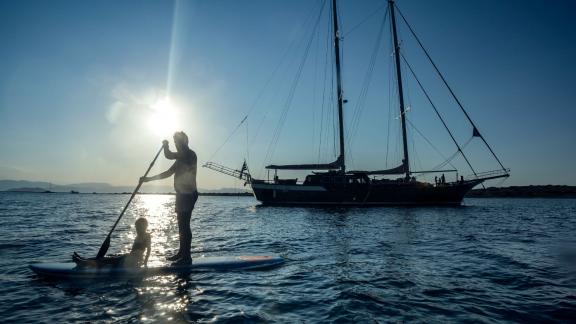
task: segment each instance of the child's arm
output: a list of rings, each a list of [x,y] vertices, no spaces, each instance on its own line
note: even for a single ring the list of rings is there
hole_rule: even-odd
[[[144,266],[147,267],[147,263],[151,252],[151,237],[149,233],[148,235],[147,240],[146,251],[147,249],[146,254],[144,262]]]

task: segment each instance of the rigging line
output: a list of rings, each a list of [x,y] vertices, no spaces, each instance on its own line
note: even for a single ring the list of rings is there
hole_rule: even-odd
[[[423,167],[422,159],[421,161],[417,148],[416,150],[416,143],[415,136],[412,132],[410,135],[410,137],[412,153],[416,158],[414,163],[415,167],[421,168],[419,169],[421,170],[425,169]]]
[[[249,145],[249,122],[246,122],[245,126],[246,132],[246,159],[245,161],[248,165],[250,162]]]
[[[452,162],[453,158],[454,159],[457,155],[458,157],[459,151],[457,150],[453,153],[442,162],[430,169],[433,171],[438,170],[445,167],[447,164],[456,169],[453,165]]]
[[[388,106],[387,133],[386,152],[385,165],[387,168],[388,164],[389,149],[390,143],[390,128],[391,118],[392,96],[393,90],[394,92],[393,86],[394,82],[388,82]],[[388,61],[388,80],[392,80],[392,61],[390,58]]]
[[[431,146],[444,160],[444,161],[448,160],[441,152],[425,135],[412,123],[410,119],[406,119],[411,127]],[[455,169],[457,168],[449,162],[450,166],[451,166]]]
[[[352,156],[352,145],[358,132],[358,128],[362,114],[366,106],[366,100],[368,96],[368,91],[371,84],[377,57],[381,47],[383,35],[389,8],[387,8],[381,23],[373,50],[370,59],[366,73],[363,80],[362,87],[354,108],[354,111],[350,125],[350,130],[346,139],[348,148],[349,156]],[[372,16],[378,12],[383,6],[370,15]]]
[[[281,57],[279,61],[266,81],[262,89],[260,90],[252,104],[243,118],[237,126],[233,130],[226,139],[211,156],[207,161],[211,161],[216,155],[228,142],[236,132],[243,123],[244,123],[255,108],[271,82],[280,68],[288,54],[294,47],[298,40],[294,38]],[[314,11],[311,11],[307,18],[305,20],[306,22],[311,18]]]
[[[304,54],[299,66],[297,75],[294,80],[292,84],[286,101],[284,110],[283,110],[281,119],[283,124],[287,114],[287,108],[288,110],[292,99],[304,65],[308,57],[312,42],[316,35],[315,30],[316,32],[316,27],[319,21],[317,20],[312,33],[310,39],[307,43]],[[321,7],[320,15],[321,15],[323,7]],[[276,132],[280,131],[278,128]],[[280,136],[278,134],[274,136]]]
[[[321,150],[323,141],[326,136],[324,132],[325,117],[324,114],[326,103],[327,79],[329,62],[330,58],[330,49],[331,39],[330,35],[332,35],[331,31],[332,27],[331,21],[328,20],[328,32],[326,36],[326,48],[324,59],[323,83],[322,101],[320,119],[319,146],[318,144],[318,163],[320,163],[321,157]]]
[[[336,129],[336,115],[333,111],[330,115],[332,119],[332,141],[333,147],[332,156],[336,151],[337,136]],[[334,97],[340,95],[344,96],[342,89],[341,94],[336,93],[336,96],[329,96],[330,103],[329,108],[331,107],[335,112],[336,108],[336,102]],[[331,85],[332,89],[336,88],[335,83],[336,85],[334,70],[337,68],[334,66],[331,70]],[[335,63],[336,58],[336,54],[332,50],[331,56]],[[333,13],[330,20],[334,21]],[[334,33],[334,28],[331,28],[332,33]],[[331,156],[328,152],[329,158]],[[343,19],[339,19],[340,21]]]
[[[312,34],[306,45],[305,52],[298,68],[297,73],[291,85],[288,96],[286,99],[282,113],[276,129],[273,136],[272,140],[269,145],[265,160],[270,160],[273,155],[281,133],[282,127],[284,124],[289,110],[299,81],[302,74],[303,68],[308,57],[313,39],[314,39],[316,34],[315,32],[318,26],[326,1],[324,1],[321,7],[315,23],[313,29]]]
[[[452,96],[455,100],[462,111],[476,131],[479,136],[487,147],[493,156],[497,161],[503,170],[506,170],[501,162],[483,136],[478,130],[478,129],[465,109],[447,82],[435,63],[432,59],[428,52],[425,48],[413,29],[397,6],[395,6],[403,20],[408,27],[412,35],[413,35],[417,42],[424,52],[426,56],[442,80],[444,84],[448,89]]]
[[[459,152],[460,152],[468,165],[474,174],[476,175],[476,171],[474,169],[455,138],[433,102],[425,89],[420,81],[417,77],[414,71],[411,66],[408,62],[403,54],[401,54],[401,57],[410,71],[412,75],[417,82],[420,88],[433,108],[436,114],[449,134],[451,138],[457,147]]]
[[[412,156],[416,157],[410,161],[413,165],[414,168],[420,168],[420,170],[423,170],[421,163],[417,154],[416,146],[415,145],[414,134],[410,132],[410,133],[407,134],[409,143],[409,148],[411,156]]]
[[[432,169],[432,170],[436,170],[442,168],[447,164],[449,164],[455,168],[456,169],[450,162],[456,157],[457,157],[460,152],[461,151],[456,150],[456,152],[454,153],[445,161],[433,168]],[[471,136],[466,143],[462,146],[462,150],[472,141],[473,137],[474,136]]]
[[[458,157],[459,151],[456,150],[453,154],[444,161],[439,164],[431,169],[433,171],[438,170],[444,167],[448,164],[452,165],[451,164],[451,162],[457,155]]]
[[[375,56],[380,42],[376,42],[376,46],[375,46],[371,56],[367,70],[364,78],[360,92],[354,108],[354,112],[349,125],[350,129],[347,140],[349,146],[352,140],[355,135],[359,121],[360,117],[365,106],[364,101],[367,95],[367,89],[370,83],[375,64]]]
[[[212,161],[212,160],[216,155],[228,142],[232,137],[238,130],[243,124],[246,120],[248,116],[247,114],[241,121],[233,130],[226,139],[217,149],[210,157],[207,161]]]
[[[252,135],[252,139],[249,142],[249,143],[254,141],[257,137],[262,126],[263,125],[267,115],[267,111],[263,116],[255,131],[253,137]]]
[[[333,156],[337,149],[336,147],[337,143],[337,135],[336,128],[337,122],[335,113],[331,113],[332,119],[332,134],[333,140],[332,138],[333,144]],[[335,112],[336,109],[336,102],[334,96],[330,96],[330,99],[331,105],[330,105]],[[334,73],[331,74],[332,80],[332,82],[333,88],[335,83],[334,77]]]
[[[348,145],[351,145],[354,137],[356,136],[358,130],[358,126],[363,112],[365,108],[365,104],[375,65],[376,57],[381,43],[377,42],[371,57],[368,68],[365,75],[360,93],[357,100],[352,118],[350,125],[350,130],[347,139]]]
[[[408,148],[411,153],[410,155],[414,155],[415,159],[410,160],[412,161],[414,167],[418,167],[422,169],[422,164],[415,146],[414,134],[408,131],[408,128],[405,134],[409,143]],[[405,78],[403,84],[404,94],[405,108],[404,112],[406,120],[407,119],[413,108],[411,96],[411,88],[409,85],[407,77]],[[406,76],[407,74],[405,66],[401,65],[400,67],[402,71],[402,75]],[[402,39],[398,31],[398,36],[400,40]],[[400,46],[403,46],[402,41],[400,41]],[[403,54],[400,50],[400,54],[403,55]]]
[[[371,84],[373,72],[376,64],[376,61],[382,42],[381,42],[385,25],[386,19],[388,14],[388,10],[386,10],[380,26],[375,45],[372,52],[370,59],[368,68],[364,78],[361,90],[356,103],[349,133],[347,140],[348,146],[352,146],[353,138],[356,136],[361,116],[364,110],[367,96],[370,84]]]
[[[396,50],[393,37],[390,37],[391,50],[390,55],[390,76],[389,78],[393,84],[392,83],[393,94],[390,95],[393,105],[389,107],[389,124],[393,122],[392,118],[395,120],[401,118],[400,115],[396,117],[396,112],[394,107],[400,107],[400,101],[398,76],[396,72],[395,60]],[[403,151],[402,144],[402,137],[403,139],[402,129],[400,123],[394,123],[395,128],[392,135],[394,138],[392,141],[393,148],[392,154],[392,158],[397,160],[400,155],[400,151]],[[393,22],[394,21],[390,20],[390,33],[393,33]],[[400,161],[404,158],[400,157]]]
[[[322,43],[322,39],[320,36],[320,29],[318,29],[318,35],[317,40],[314,44],[314,77],[312,85],[312,103],[311,107],[312,107],[311,111],[312,117],[312,140],[311,138],[312,149],[313,153],[315,151],[316,135],[316,109],[315,109],[317,102],[317,82],[319,71],[319,58],[321,53],[319,49],[321,48]]]
[[[358,28],[369,20],[381,10],[385,7],[388,8],[389,8],[388,3],[385,3],[376,9],[357,24],[355,25],[349,30],[345,33],[343,34],[342,38],[344,38],[350,34]]]

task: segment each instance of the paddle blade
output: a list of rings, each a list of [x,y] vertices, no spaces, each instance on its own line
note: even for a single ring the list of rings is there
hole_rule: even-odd
[[[96,257],[98,259],[103,258],[106,254],[110,246],[110,235],[108,235],[100,248],[100,249]]]

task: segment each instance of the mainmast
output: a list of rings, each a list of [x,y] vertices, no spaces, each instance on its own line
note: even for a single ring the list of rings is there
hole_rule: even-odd
[[[400,108],[402,132],[403,146],[404,156],[403,163],[406,174],[407,180],[410,176],[410,168],[408,150],[406,131],[405,110],[403,92],[401,71],[400,60],[400,47],[398,43],[396,24],[395,13],[394,8],[395,10],[394,0],[389,0],[389,7],[391,14],[391,18],[393,37],[395,52],[394,51],[395,56],[396,70],[397,77],[398,89]]]
[[[340,155],[338,159],[340,162],[340,169],[342,173],[345,173],[345,156],[344,137],[343,114],[343,95],[341,83],[340,51],[340,44],[338,20],[337,7],[336,0],[332,0],[332,8],[333,24],[334,40],[335,60],[336,70],[337,92],[338,111],[339,123],[339,133],[340,151]]]

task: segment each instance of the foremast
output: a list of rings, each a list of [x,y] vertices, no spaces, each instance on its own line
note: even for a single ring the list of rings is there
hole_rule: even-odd
[[[395,51],[394,51],[396,70],[398,90],[400,111],[403,146],[403,154],[404,158],[402,162],[405,172],[406,179],[410,178],[410,169],[408,148],[406,127],[405,112],[406,112],[403,93],[403,88],[401,71],[400,58],[400,48],[398,40],[395,15],[395,10],[394,0],[388,0],[391,17],[392,28],[394,47]]]
[[[343,122],[343,94],[341,82],[340,50],[340,33],[338,21],[337,0],[332,0],[333,29],[334,35],[335,67],[336,65],[337,99],[338,108],[339,128],[339,138],[340,154],[338,158],[340,162],[340,170],[343,174],[346,172],[345,161],[344,129]]]

